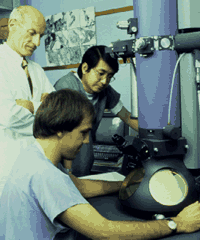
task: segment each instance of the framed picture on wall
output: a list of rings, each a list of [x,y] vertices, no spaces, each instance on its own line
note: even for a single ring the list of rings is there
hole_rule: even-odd
[[[46,21],[45,40],[45,50],[46,54],[47,66],[59,66],[79,63],[81,61],[82,57],[86,50],[97,43],[96,36],[95,11],[95,7],[89,7],[84,9],[78,9],[71,11],[67,12],[63,12],[53,15],[45,17]]]

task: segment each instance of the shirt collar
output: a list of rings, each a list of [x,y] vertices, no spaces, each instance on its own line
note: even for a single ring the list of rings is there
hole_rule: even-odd
[[[22,57],[15,51],[14,51],[5,41],[3,46],[5,47],[5,50],[7,53],[12,59],[20,64],[22,63],[23,57]],[[28,63],[28,59],[26,56],[25,58]]]

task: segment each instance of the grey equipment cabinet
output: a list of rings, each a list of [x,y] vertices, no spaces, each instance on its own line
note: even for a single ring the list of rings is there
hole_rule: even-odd
[[[0,18],[9,18],[9,16],[11,12],[13,9],[14,8],[20,6],[23,1],[24,0],[19,1],[21,0],[0,0]],[[24,3],[25,5],[25,0]]]

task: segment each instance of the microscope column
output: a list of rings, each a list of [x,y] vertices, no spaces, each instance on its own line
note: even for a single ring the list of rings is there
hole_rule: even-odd
[[[165,50],[161,51],[155,51],[153,56],[145,58],[140,56],[139,54],[136,54],[136,58],[137,80],[138,90],[139,128],[144,129],[161,129],[167,125],[168,121],[168,110],[170,91],[174,68],[177,60],[177,55],[175,51],[169,50]],[[166,0],[133,0],[134,13],[134,17],[138,19],[138,31],[137,38],[165,35],[175,35],[177,28],[177,10],[176,1]],[[178,74],[176,76],[172,100],[171,117],[171,123],[177,127],[180,127],[179,85],[179,77]]]

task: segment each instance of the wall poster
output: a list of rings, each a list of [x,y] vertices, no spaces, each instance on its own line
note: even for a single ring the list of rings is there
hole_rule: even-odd
[[[96,35],[95,12],[95,7],[89,7],[84,9],[77,9],[72,11],[59,13],[54,15],[48,16],[45,18],[46,22],[45,39],[45,49],[47,62],[47,66],[59,66],[80,63],[83,55],[86,50],[92,46],[97,44]]]

